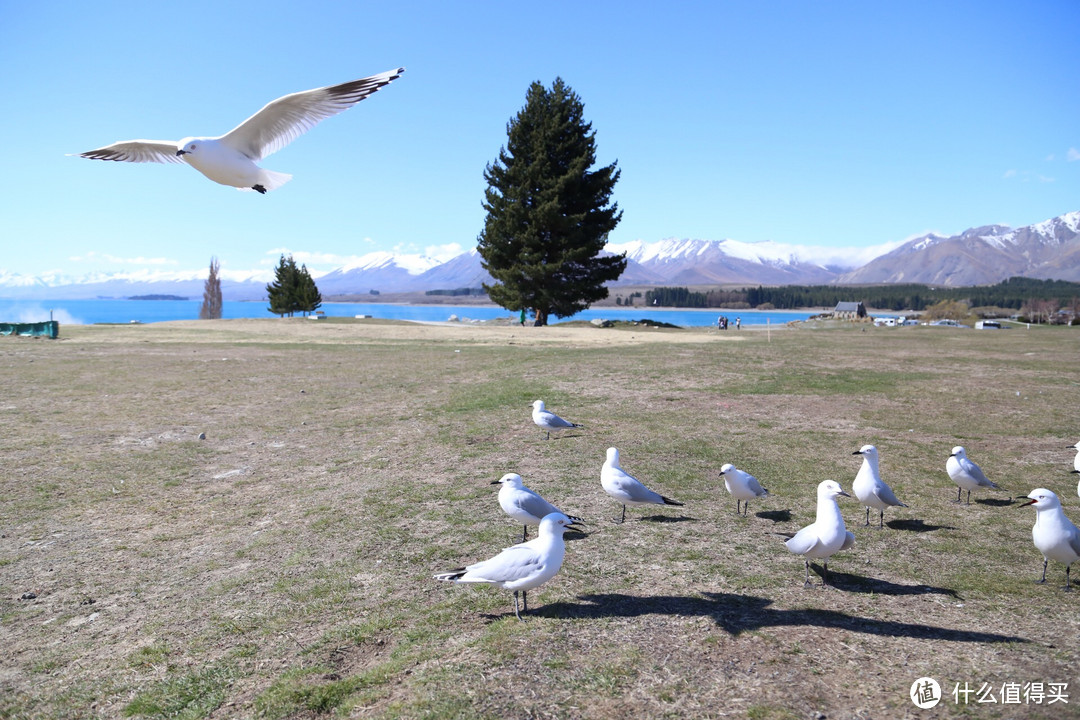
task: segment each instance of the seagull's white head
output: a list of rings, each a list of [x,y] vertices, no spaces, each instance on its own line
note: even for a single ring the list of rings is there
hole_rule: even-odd
[[[961,446],[956,446],[952,448],[951,456],[961,458],[965,458],[966,454],[965,449]]]
[[[724,475],[730,472],[735,470],[735,466],[729,463],[722,465],[720,471],[720,475]]]
[[[851,454],[858,455],[862,455],[873,459],[877,459],[877,450],[875,446],[867,444],[861,447],[859,451],[855,451]]]
[[[189,137],[182,140],[178,143],[178,148],[175,154],[179,157],[196,153],[201,144],[198,139]]]
[[[567,530],[577,530],[578,528],[574,521],[561,512],[547,514],[540,522],[539,529],[539,534],[552,534],[561,535]]]
[[[1038,511],[1048,510],[1056,507],[1060,508],[1060,500],[1054,492],[1044,488],[1039,488],[1030,492],[1028,496],[1029,502],[1024,503],[1019,507],[1033,506]]]
[[[619,467],[619,452],[616,448],[612,447],[607,449],[606,454],[606,458],[607,464],[615,467]]]
[[[819,499],[834,499],[840,496],[850,497],[850,495],[843,490],[839,483],[833,480],[826,480],[819,483],[817,490]]]
[[[496,485],[496,484],[521,488],[523,485],[522,477],[516,473],[507,473],[498,480],[492,481],[491,485]]]
[[[535,411],[545,411],[545,402],[541,400],[535,400],[532,406]]]

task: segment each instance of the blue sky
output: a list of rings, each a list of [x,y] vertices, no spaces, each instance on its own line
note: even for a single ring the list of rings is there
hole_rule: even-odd
[[[0,51],[4,172],[0,176],[0,272],[29,275],[200,271],[217,255],[226,274],[269,269],[287,251],[316,271],[329,270],[375,250],[449,255],[472,248],[483,225],[483,170],[505,143],[507,122],[523,105],[528,84],[562,77],[580,96],[596,134],[599,163],[617,161],[623,173],[613,195],[625,215],[609,240],[619,243],[675,237],[849,247],[889,244],[929,230],[950,234],[981,224],[1027,225],[1080,208],[1080,2],[678,2],[429,2],[373,3],[311,2],[0,2]],[[402,78],[347,112],[329,119],[261,164],[295,178],[265,197],[214,184],[187,166],[96,162],[68,156],[121,140],[223,134],[275,97],[399,67],[408,69]]]

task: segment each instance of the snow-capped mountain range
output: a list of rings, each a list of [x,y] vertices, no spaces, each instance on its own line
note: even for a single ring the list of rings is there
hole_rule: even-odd
[[[745,285],[919,283],[950,286],[991,284],[1015,276],[1080,281],[1080,212],[1073,212],[1016,230],[1002,225],[981,226],[950,237],[932,233],[898,243],[867,248],[832,248],[803,246],[771,242],[749,243],[732,240],[667,239],[650,243],[642,241],[607,245],[605,252],[627,254],[627,269],[614,285]],[[475,248],[443,262],[422,255],[375,252],[362,256],[358,261],[323,274],[312,273],[324,298],[345,295],[416,292],[441,289],[476,288],[490,279]],[[0,297],[67,299],[105,297],[125,297],[154,294],[201,298],[206,269],[187,273],[150,271],[69,277],[59,275],[27,276],[0,270]],[[272,278],[271,271],[222,272],[222,290],[225,301],[264,299],[266,285]]]

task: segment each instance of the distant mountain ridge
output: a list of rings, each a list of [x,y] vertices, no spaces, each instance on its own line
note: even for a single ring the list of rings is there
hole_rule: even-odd
[[[1015,229],[1000,225],[992,225],[969,229],[959,235],[948,237],[930,234],[914,239],[852,271],[840,275],[835,281],[839,284],[899,283],[906,282],[947,286],[964,286],[992,284],[1011,277],[1080,281],[1080,212],[1072,212],[1040,223]]]
[[[747,243],[734,240],[667,239],[650,243],[642,241],[608,245],[605,252],[627,254],[627,269],[615,285],[788,285],[907,283],[949,286],[986,285],[1017,276],[1080,282],[1080,212],[1073,212],[1015,230],[999,224],[973,228],[951,237],[930,233],[905,242],[867,248],[825,248],[767,242]],[[473,288],[492,282],[475,248],[443,263],[422,255],[375,252],[363,256],[356,262],[315,277],[323,297]],[[201,298],[206,270],[177,273],[143,271],[70,277],[57,275],[27,276],[0,270],[0,297],[67,299],[162,294]],[[265,284],[273,278],[270,271],[222,274],[222,292],[226,301],[265,299]]]

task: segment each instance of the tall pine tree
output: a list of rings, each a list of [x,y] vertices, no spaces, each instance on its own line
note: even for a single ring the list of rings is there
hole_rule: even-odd
[[[322,299],[314,280],[305,265],[298,267],[291,254],[287,257],[282,255],[275,270],[275,280],[266,286],[269,303],[269,311],[280,316],[288,315],[292,317],[295,312],[311,313],[321,307]]]
[[[296,309],[295,300],[299,279],[299,271],[291,255],[287,257],[282,255],[275,270],[275,280],[266,287],[269,303],[269,311],[282,317],[286,315],[292,316]]]
[[[497,283],[484,286],[492,301],[510,310],[533,309],[537,326],[546,324],[550,314],[566,317],[587,308],[591,303],[609,296],[604,283],[617,279],[626,267],[625,255],[600,257],[608,236],[622,218],[616,202],[608,204],[620,173],[615,163],[592,171],[595,160],[595,133],[583,117],[583,105],[579,97],[558,77],[549,90],[537,81],[530,86],[525,107],[508,124],[508,138],[496,161],[486,167],[484,176],[488,184],[483,205],[488,214],[477,244],[484,266]]]
[[[321,306],[322,302],[321,295],[317,288],[316,284],[305,265],[300,266],[298,278],[298,284],[296,292],[296,309],[306,314],[315,312]]]

